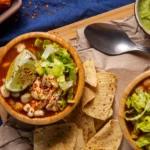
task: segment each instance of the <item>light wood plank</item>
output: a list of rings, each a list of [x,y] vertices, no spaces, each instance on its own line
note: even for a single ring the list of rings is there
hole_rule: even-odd
[[[126,17],[134,14],[134,3],[133,3],[129,5],[127,5],[125,6],[108,12],[92,17],[75,23],[59,28],[56,29],[51,31],[50,32],[57,35],[57,34],[65,39],[72,39],[76,38],[76,30],[80,28],[84,27],[90,24],[98,22],[104,22],[112,20],[120,20],[126,18]]]

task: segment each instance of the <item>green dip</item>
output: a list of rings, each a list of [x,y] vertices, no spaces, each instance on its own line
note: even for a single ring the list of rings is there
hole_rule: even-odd
[[[140,0],[139,3],[139,9],[138,7],[139,12],[139,16],[142,23],[144,27],[148,30],[150,30],[150,0]]]

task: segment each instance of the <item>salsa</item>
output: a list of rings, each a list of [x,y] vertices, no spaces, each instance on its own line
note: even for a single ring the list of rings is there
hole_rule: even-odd
[[[3,63],[0,64],[0,69],[2,70],[0,80],[0,93],[5,99],[8,103],[16,112],[21,113],[31,118],[38,117],[44,117],[56,114],[61,111],[65,109],[67,105],[74,103],[74,94],[76,89],[77,75],[78,69],[74,61],[67,50],[56,43],[46,39],[41,39],[38,38],[26,40],[14,46],[7,54],[3,59]]]

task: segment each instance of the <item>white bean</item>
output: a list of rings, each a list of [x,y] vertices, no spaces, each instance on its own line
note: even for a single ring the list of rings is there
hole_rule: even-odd
[[[6,85],[4,85],[0,87],[0,90],[3,97],[8,98],[10,95],[10,91],[7,90],[5,86]]]
[[[22,103],[18,102],[16,102],[14,106],[14,109],[18,112],[22,111],[24,106],[23,105]]]
[[[12,92],[11,95],[12,97],[17,98],[21,95],[20,94],[19,92]]]
[[[21,99],[22,103],[27,103],[31,101],[31,94],[27,93],[25,93],[25,94],[21,96]]]
[[[24,105],[23,109],[24,111],[28,112],[31,107],[31,105],[27,103],[28,104]]]
[[[27,113],[28,117],[33,117],[34,115],[34,109],[31,107],[30,107]]]
[[[21,43],[16,46],[17,50],[18,53],[22,52],[25,48],[25,44]]]
[[[3,78],[2,81],[4,84],[6,79],[4,78]]]
[[[44,111],[42,110],[36,110],[34,113],[35,118],[36,117],[40,117],[44,116]]]

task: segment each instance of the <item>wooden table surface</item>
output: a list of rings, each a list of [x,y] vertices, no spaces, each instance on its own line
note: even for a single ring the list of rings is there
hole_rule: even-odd
[[[84,27],[90,24],[98,22],[104,22],[112,20],[121,20],[129,16],[134,14],[134,4],[129,4],[131,5],[127,5],[123,7],[120,7],[120,8],[101,14],[87,19],[81,20],[83,21],[76,22],[72,24],[59,28],[56,29],[51,31],[50,32],[57,35],[57,34],[65,39],[69,40],[77,38],[76,37],[76,30],[80,28]],[[2,120],[3,124],[7,119],[7,112],[2,107],[1,105],[0,107],[0,113]]]

